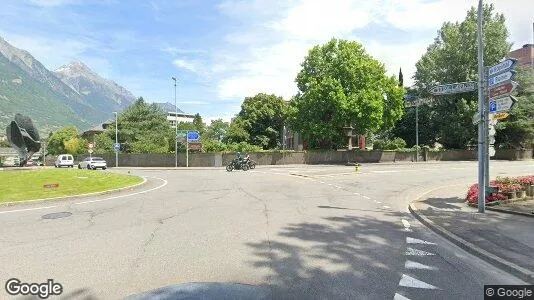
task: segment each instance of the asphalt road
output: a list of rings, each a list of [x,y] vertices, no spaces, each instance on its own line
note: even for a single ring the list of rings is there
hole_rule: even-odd
[[[148,184],[138,189],[107,195],[0,208],[0,284],[12,277],[25,282],[45,282],[50,278],[63,286],[64,299],[118,299],[142,294],[164,287],[157,295],[193,295],[216,299],[254,298],[283,299],[483,299],[483,284],[522,284],[520,280],[476,258],[438,236],[413,219],[406,208],[410,202],[437,187],[476,182],[476,162],[455,163],[385,164],[365,164],[357,174],[351,166],[265,166],[252,171],[196,170],[131,170],[135,174],[147,176]],[[492,162],[492,176],[533,174],[533,162]],[[1,288],[0,299],[16,299]]]

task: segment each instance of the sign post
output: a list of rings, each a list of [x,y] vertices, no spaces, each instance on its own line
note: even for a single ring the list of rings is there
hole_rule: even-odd
[[[478,185],[479,189],[478,198],[478,213],[484,213],[485,209],[485,187],[484,183],[485,147],[485,136],[484,132],[485,114],[485,107],[484,103],[485,99],[484,94],[484,60],[483,55],[484,51],[483,38],[483,9],[482,0],[479,0],[477,16],[478,20],[477,32],[478,54],[478,73],[479,77],[478,82],[478,111],[480,114],[481,121],[478,125]]]
[[[188,131],[186,137],[186,167],[188,167],[188,161],[189,143],[192,142],[198,142],[200,138],[200,135],[198,131]]]

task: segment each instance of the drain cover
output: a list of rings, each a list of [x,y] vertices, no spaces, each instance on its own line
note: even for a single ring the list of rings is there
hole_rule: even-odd
[[[42,219],[58,219],[68,217],[72,215],[72,213],[70,212],[55,212],[57,213],[53,213],[47,214],[42,216]]]

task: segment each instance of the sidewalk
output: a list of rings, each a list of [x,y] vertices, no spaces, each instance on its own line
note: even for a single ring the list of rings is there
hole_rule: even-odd
[[[529,216],[506,213],[487,210],[484,214],[478,213],[477,208],[467,206],[464,199],[468,185],[459,185],[435,190],[410,205],[410,211],[422,222],[431,229],[447,238],[459,246],[477,256],[516,276],[529,283],[534,283],[534,218]],[[522,209],[529,210],[529,206]]]

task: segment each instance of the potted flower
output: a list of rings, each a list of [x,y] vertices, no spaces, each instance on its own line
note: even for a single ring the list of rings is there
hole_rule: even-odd
[[[504,193],[508,196],[508,199],[513,199],[517,198],[517,196],[518,192],[522,190],[522,188],[521,184],[517,183],[510,183],[508,184],[501,184],[499,188],[500,191]]]
[[[523,176],[525,177],[520,177],[519,180],[520,184],[524,187],[524,189],[527,193],[526,192],[527,196],[532,197],[534,196],[534,176]]]

